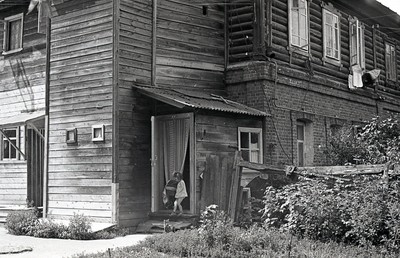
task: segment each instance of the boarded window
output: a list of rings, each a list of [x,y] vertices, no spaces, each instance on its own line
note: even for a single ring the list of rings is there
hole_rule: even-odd
[[[4,134],[1,135],[1,156],[0,156],[2,160],[14,160],[18,159],[18,153],[16,148],[14,147],[19,147],[19,142],[18,137],[19,135],[17,127],[12,129],[5,129],[3,130]]]
[[[353,19],[355,20],[350,21],[350,47],[351,65],[358,65],[362,68],[365,68],[365,52],[364,31],[364,27],[357,19]]]
[[[308,6],[306,0],[289,0],[289,9],[290,15],[289,13],[290,21],[290,44],[301,48],[308,51]]]
[[[385,52],[386,68],[386,72],[387,80],[394,81],[396,81],[397,74],[396,67],[396,49],[394,45],[387,43],[385,45]]]
[[[246,161],[257,163],[262,163],[262,129],[256,128],[244,128],[240,127],[238,130],[239,140],[238,138],[239,145],[239,149],[242,153],[242,158]]]
[[[18,15],[11,16],[4,19],[4,35],[3,48],[3,52],[7,53],[8,52],[12,52],[21,50],[23,45],[22,41],[23,33],[23,14],[16,14]]]
[[[325,9],[323,11],[323,23],[324,29],[323,27],[324,35],[324,57],[331,58],[336,60],[340,60],[340,24],[338,15],[335,14]]]

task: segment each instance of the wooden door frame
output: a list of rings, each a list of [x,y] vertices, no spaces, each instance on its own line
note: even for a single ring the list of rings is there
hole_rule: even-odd
[[[190,190],[189,194],[190,202],[190,213],[195,214],[197,205],[196,186],[196,171],[195,138],[195,132],[194,113],[179,113],[181,114],[176,114],[156,116],[151,116],[151,181],[151,212],[158,212],[159,203],[156,199],[161,200],[161,195],[162,189],[158,189],[158,179],[159,177],[157,169],[157,158],[155,148],[156,144],[158,140],[156,136],[158,133],[158,129],[156,126],[156,120],[166,119],[183,118],[188,118],[190,131],[189,132],[189,150],[190,156],[185,158],[189,158],[190,166]]]

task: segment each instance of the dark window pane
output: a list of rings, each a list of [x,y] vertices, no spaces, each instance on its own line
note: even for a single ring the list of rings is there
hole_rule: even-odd
[[[241,148],[249,148],[249,134],[250,133],[242,132],[240,134],[240,144]]]
[[[9,49],[7,50],[10,50],[17,49],[21,47],[21,33],[22,25],[21,20],[17,20],[9,22]]]
[[[252,144],[257,143],[258,143],[259,136],[258,133],[251,133],[251,142]]]
[[[11,151],[11,155],[10,157],[11,159],[15,159],[16,157],[16,153],[17,155],[16,149],[12,146],[10,146]],[[16,146],[16,140],[12,140],[11,142]]]
[[[250,161],[250,155],[248,150],[242,150],[242,158],[246,161]]]
[[[16,136],[16,130],[5,130],[4,132],[7,137],[11,138],[15,138]]]
[[[8,141],[4,141],[4,157],[5,159],[9,159],[10,157],[10,145]]]
[[[304,166],[304,147],[303,143],[300,143],[299,141],[298,146],[298,164],[300,167]]]
[[[304,138],[304,126],[302,125],[297,125],[297,138],[298,140],[302,140],[303,142]]]

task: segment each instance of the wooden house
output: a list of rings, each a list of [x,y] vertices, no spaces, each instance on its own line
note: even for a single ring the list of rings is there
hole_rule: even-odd
[[[269,164],[319,165],[325,162],[324,149],[333,129],[348,123],[360,123],[376,114],[383,115],[399,112],[397,73],[397,31],[390,28],[398,26],[399,16],[375,1],[358,1],[366,6],[360,14],[358,4],[343,1],[269,0],[224,1],[154,0],[47,0],[27,15],[28,1],[0,1],[0,14],[4,24],[2,34],[3,52],[0,58],[0,154],[0,205],[24,204],[27,199],[43,209],[43,216],[58,219],[68,219],[75,213],[87,214],[96,222],[113,223],[123,226],[134,226],[146,219],[149,213],[163,213],[162,190],[172,172],[181,171],[189,194],[183,205],[186,214],[198,215],[206,205],[216,203],[226,210],[229,204],[235,151],[242,150],[244,160]],[[377,80],[371,70],[382,70]]]

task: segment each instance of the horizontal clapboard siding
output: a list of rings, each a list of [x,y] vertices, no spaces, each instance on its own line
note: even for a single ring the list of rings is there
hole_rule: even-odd
[[[82,213],[91,217],[97,222],[111,222],[112,135],[112,104],[113,48],[112,5],[111,1],[76,1],[58,2],[54,7],[57,15],[53,19],[52,23],[51,80],[50,95],[49,150],[48,199],[49,215],[54,218],[65,219],[76,213]],[[105,125],[105,141],[98,143],[92,142],[92,125]],[[66,145],[66,129],[77,128],[78,143],[74,145]]]
[[[0,205],[22,205],[26,204],[27,192],[27,166],[26,162],[18,162],[8,163],[0,162]]]
[[[45,63],[46,59],[45,40],[45,35],[37,33],[37,13],[35,10],[32,14],[24,17],[23,46],[23,51],[9,55],[0,55],[0,124],[4,118],[17,117],[23,113],[45,108]],[[0,161],[0,205],[26,205],[28,186],[27,163],[24,161]],[[0,21],[6,17],[20,13],[25,13],[27,6],[16,6],[0,13]],[[24,138],[24,128],[21,126],[20,135],[20,146],[23,151],[25,149]],[[4,35],[3,24],[0,24],[0,49],[2,50]]]
[[[2,118],[13,117],[18,116],[21,112],[25,112],[40,109],[44,109],[45,105],[45,63],[46,59],[45,40],[45,35],[37,33],[37,12],[35,11],[30,15],[24,17],[23,46],[23,51],[9,55],[0,55],[0,123]],[[20,13],[25,13],[27,6],[15,6],[10,10],[0,13],[0,21],[6,17]],[[3,24],[0,25],[0,48],[2,52],[4,35]]]
[[[203,15],[203,9],[202,5],[191,1],[173,0],[159,0],[157,8],[157,22],[156,79],[157,83],[161,85],[170,85],[176,87],[186,88],[190,87],[203,88],[214,90],[219,90],[223,89],[224,65],[224,12],[220,5],[207,3],[207,13]]]
[[[118,46],[119,52],[118,59],[119,97],[118,101],[119,143],[118,171],[119,193],[118,203],[119,224],[125,226],[133,226],[146,219],[151,206],[150,191],[151,175],[150,158],[150,136],[151,132],[150,123],[150,104],[145,99],[132,89],[132,85],[139,83],[149,85],[151,80],[152,40],[152,0],[120,0],[119,40]]]

